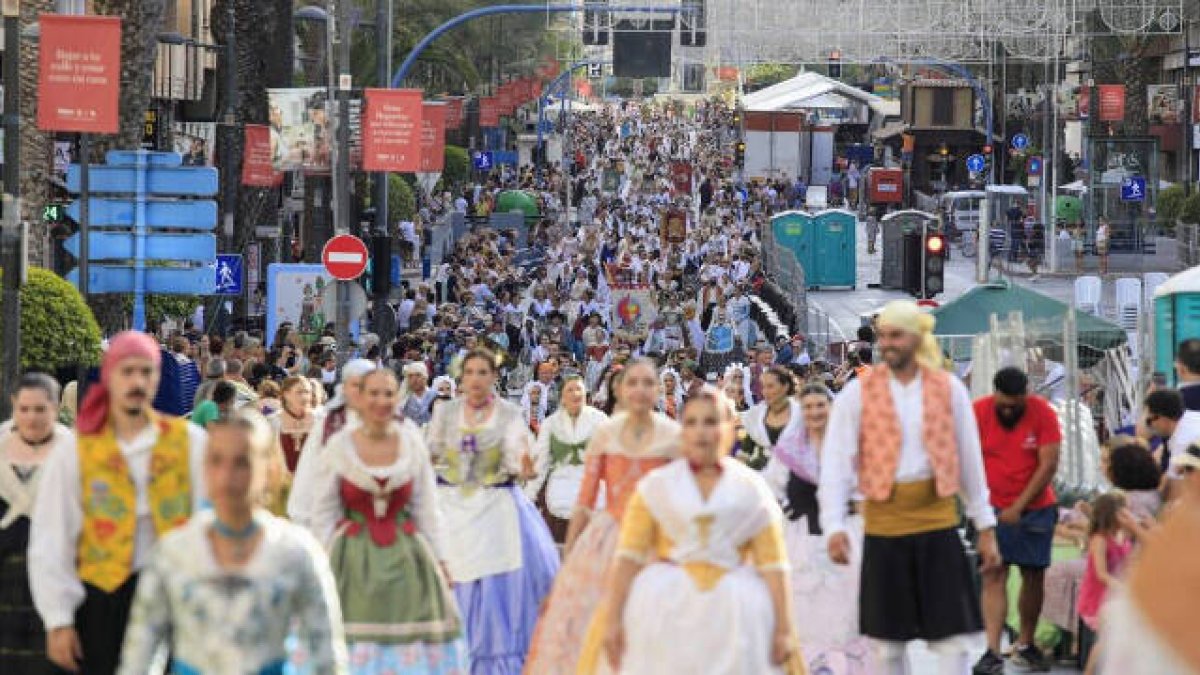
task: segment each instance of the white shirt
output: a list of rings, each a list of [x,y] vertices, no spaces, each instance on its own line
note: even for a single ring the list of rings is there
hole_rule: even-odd
[[[407,298],[399,304],[396,312],[397,318],[397,327],[401,330],[407,330],[411,323],[411,319],[415,305],[415,301]]]
[[[28,556],[28,569],[33,600],[47,630],[73,625],[75,611],[83,602],[85,593],[77,568],[77,548],[84,518],[81,476],[77,446],[55,448],[43,465],[31,523]],[[134,542],[133,571],[145,566],[156,538],[148,494],[151,452],[158,439],[158,426],[150,423],[144,431],[130,441],[117,441],[136,488],[136,526]],[[187,430],[189,438],[189,465],[193,511],[199,511],[207,497],[203,482],[203,456],[208,436],[203,429],[189,423]]]
[[[847,505],[856,491],[860,428],[863,411],[861,382],[855,378],[843,389],[834,402],[824,442],[818,494],[822,529],[827,533],[846,531]],[[970,396],[965,386],[956,378],[951,377],[950,388],[951,413],[959,456],[961,493],[966,505],[966,513],[980,530],[995,527],[996,518],[990,505],[978,429]],[[920,481],[931,477],[933,473],[922,439],[922,377],[918,377],[905,386],[892,377],[889,381],[890,391],[902,432],[902,443],[895,479],[897,483]]]
[[[1188,410],[1184,412],[1183,416],[1179,421],[1174,432],[1167,441],[1167,449],[1171,458],[1186,452],[1187,448],[1200,439],[1200,412]],[[1170,475],[1176,478],[1180,477],[1178,468],[1171,467]]]

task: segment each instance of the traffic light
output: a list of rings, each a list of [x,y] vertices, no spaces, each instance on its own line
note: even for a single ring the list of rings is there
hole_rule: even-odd
[[[744,141],[739,141],[735,146],[735,162],[738,167],[744,167],[745,160],[746,144]]]
[[[982,153],[986,156],[991,155],[993,151],[993,147],[989,144],[990,145],[984,145],[982,149]]]
[[[840,78],[842,73],[840,59],[841,61],[841,54],[840,50],[835,49],[830,54],[828,66],[828,76],[831,78]]]
[[[930,299],[941,293],[944,289],[944,271],[947,252],[947,241],[944,235],[937,233],[930,233],[926,235],[925,246],[922,292],[922,299]]]

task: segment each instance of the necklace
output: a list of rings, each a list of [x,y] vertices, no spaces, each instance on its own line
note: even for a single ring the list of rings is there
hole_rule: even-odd
[[[39,441],[29,441],[14,430],[14,432],[18,439],[32,450],[36,451],[39,450],[50,442],[54,436],[54,432],[52,431],[44,438]]]
[[[236,529],[224,523],[218,518],[214,518],[212,528],[215,534],[222,538],[230,541],[233,545],[235,557],[240,561],[244,561],[251,541],[260,529],[259,523],[253,519],[244,527],[240,529]]]

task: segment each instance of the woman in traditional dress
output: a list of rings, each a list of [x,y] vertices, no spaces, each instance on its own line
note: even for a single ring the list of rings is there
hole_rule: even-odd
[[[524,388],[521,404],[522,413],[532,434],[537,435],[545,418],[548,405],[548,394],[546,386],[540,382],[535,380],[527,383]]]
[[[466,675],[468,668],[468,655],[459,612],[443,570],[443,531],[437,507],[436,477],[420,432],[413,422],[395,420],[399,386],[393,371],[379,368],[363,380],[362,426],[344,429],[331,437],[322,455],[324,483],[314,494],[313,530],[322,540],[330,542],[330,557],[344,615],[352,672],[363,675],[407,673],[411,674]]]
[[[462,396],[437,406],[427,431],[430,452],[439,476],[438,507],[444,518],[443,542],[446,562],[465,623],[470,649],[471,671],[474,675],[504,675],[521,671],[541,606],[560,564],[558,553],[545,522],[515,482],[532,476],[531,441],[520,407],[496,397],[497,366],[494,354],[480,349],[469,351],[462,361]]]
[[[664,369],[660,376],[661,388],[661,395],[657,409],[672,420],[677,420],[682,412],[684,397],[683,389],[680,383],[679,373],[670,367]]]
[[[756,472],[726,457],[732,434],[732,418],[722,396],[708,387],[684,405],[682,457],[644,477],[630,500],[622,523],[614,566],[606,583],[605,605],[596,618],[603,629],[590,632],[584,656],[602,661],[602,666],[627,675],[656,675],[660,673],[719,673],[723,675],[763,675],[805,672],[792,623],[791,594],[782,531],[783,516],[765,481]]]
[[[867,640],[858,631],[859,559],[852,560],[850,565],[835,565],[829,558],[819,523],[817,488],[820,455],[832,401],[832,393],[822,384],[809,384],[799,391],[799,405],[792,401],[792,417],[784,428],[771,434],[771,456],[763,475],[783,505],[788,522],[784,527],[784,535],[792,568],[791,578],[794,596],[795,620],[810,671],[832,675],[869,675],[875,671]],[[774,366],[763,374],[763,392],[768,400],[774,399],[791,379],[783,369]],[[861,518],[853,515],[848,522],[853,533],[860,541],[862,536]],[[771,433],[772,419],[769,412],[766,421],[767,432]]]
[[[22,376],[12,397],[13,420],[0,424],[0,672],[36,675],[56,672],[46,655],[46,639],[42,622],[33,605],[28,579],[26,553],[29,535],[29,517],[38,486],[39,470],[51,452],[75,452],[75,440],[71,430],[56,422],[59,412],[59,385],[46,374],[33,373]]]
[[[314,423],[314,411],[312,386],[309,379],[299,376],[290,376],[283,381],[281,388],[281,406],[277,413],[268,418],[276,429],[283,451],[288,472],[294,475],[302,449]]]
[[[564,379],[559,409],[544,421],[535,446],[533,456],[537,477],[526,486],[526,493],[538,506],[549,527],[555,542],[562,544],[565,540],[570,517],[578,498],[584,475],[583,452],[598,426],[607,420],[607,416],[599,410],[586,404],[586,393],[583,379],[576,374]]]
[[[292,661],[298,672],[326,675],[346,673],[346,657],[337,592],[325,553],[309,532],[255,507],[266,484],[273,438],[269,423],[254,411],[243,410],[210,425],[203,474],[213,508],[198,511],[188,523],[162,537],[140,575],[122,653],[119,675],[138,675],[162,671],[158,656],[170,650],[172,674],[229,673],[282,674],[288,657],[287,640],[295,643]]]
[[[665,464],[679,454],[679,425],[655,410],[659,383],[654,363],[648,360],[636,360],[623,371],[619,394],[624,410],[598,427],[585,454],[583,483],[567,534],[564,567],[556,583],[545,614],[540,621],[527,673],[532,675],[576,672],[583,640],[602,594],[603,580],[616,546],[618,527],[627,501],[641,478],[649,471]],[[602,486],[605,503],[602,510],[596,510]]]

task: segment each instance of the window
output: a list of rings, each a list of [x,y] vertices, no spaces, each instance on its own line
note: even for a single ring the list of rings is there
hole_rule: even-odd
[[[932,126],[952,126],[954,123],[954,94],[955,90],[952,88],[939,88],[932,89]]]

